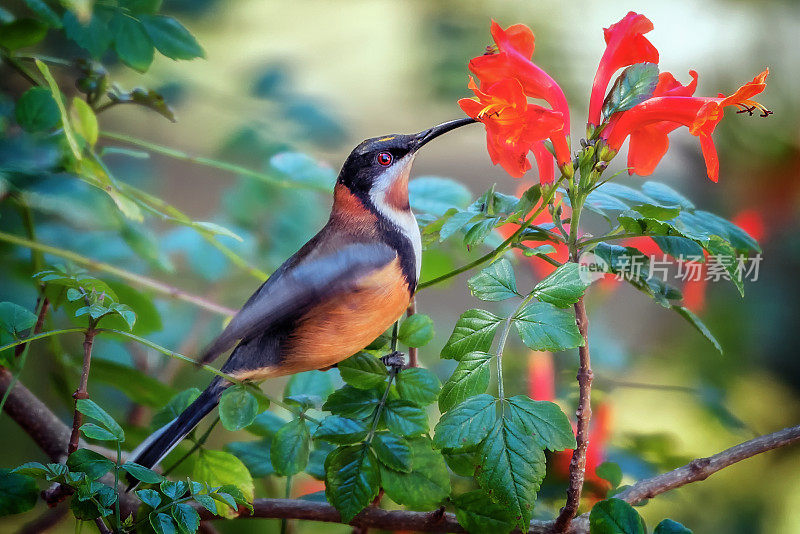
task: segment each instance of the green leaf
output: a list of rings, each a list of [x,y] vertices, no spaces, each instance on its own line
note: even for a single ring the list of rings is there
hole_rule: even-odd
[[[334,414],[354,419],[362,419],[366,418],[372,414],[379,401],[381,394],[373,389],[368,390],[358,389],[350,385],[346,385],[330,395],[322,408]]]
[[[183,25],[174,18],[162,15],[141,15],[140,20],[155,47],[165,56],[175,60],[190,60],[198,57],[205,58],[205,52],[192,35]]]
[[[149,484],[158,484],[164,480],[163,476],[145,467],[133,462],[127,462],[120,467],[133,477],[142,482]]]
[[[525,215],[531,211],[538,203],[541,197],[541,185],[536,184],[525,191],[513,209],[511,220],[516,219]]]
[[[176,500],[182,497],[190,488],[186,481],[180,480],[178,481],[164,480],[158,485],[161,492],[172,500]]]
[[[433,321],[428,315],[422,314],[414,314],[403,321],[400,326],[398,334],[398,338],[400,342],[410,347],[422,347],[431,341],[435,334]]]
[[[158,507],[161,502],[161,497],[159,493],[155,490],[151,489],[145,489],[141,490],[137,490],[135,493],[143,503],[150,507],[154,509]],[[213,512],[215,511],[211,510]]]
[[[663,206],[678,207],[685,210],[692,210],[696,207],[690,200],[672,188],[660,182],[648,181],[641,186],[643,193]]]
[[[467,211],[459,211],[450,216],[442,225],[439,234],[439,241],[442,242],[463,228],[474,219],[477,220],[481,218],[481,215],[476,213],[473,211],[465,210]]]
[[[17,123],[25,130],[31,132],[38,132],[50,130],[58,125],[61,120],[61,116],[58,107],[49,90],[43,87],[33,87],[25,92],[16,103],[15,116]]]
[[[711,342],[716,349],[721,354],[723,354],[723,350],[719,342],[699,317],[686,307],[674,305],[671,308],[687,321],[710,342]]]
[[[244,386],[237,384],[227,388],[223,393],[220,399],[219,406],[219,414],[222,425],[229,431],[235,431],[246,427],[252,423],[257,415],[259,410],[258,402],[254,395]]]
[[[397,389],[401,397],[423,407],[435,401],[438,397],[441,386],[439,379],[430,370],[418,367],[414,368],[403,369],[396,377]]]
[[[352,444],[363,440],[366,436],[368,431],[365,425],[361,422],[335,415],[332,415],[325,418],[317,428],[314,433],[314,439],[322,439],[329,442],[337,444]]]
[[[577,302],[592,281],[581,275],[580,267],[578,263],[569,262],[562,265],[536,285],[533,291],[534,297],[540,301],[555,305],[560,308],[566,308]]]
[[[541,302],[533,302],[527,305],[514,316],[514,323],[524,344],[533,350],[554,352],[568,349],[583,345],[584,341],[577,327],[573,314],[565,310],[559,309],[549,303]]]
[[[312,370],[292,375],[287,384],[284,392],[284,396],[302,395],[316,396],[323,402],[334,390],[330,373],[316,370]]]
[[[285,424],[276,434],[272,441],[271,460],[276,473],[282,476],[289,476],[294,475],[304,470],[308,462],[310,446],[310,437],[308,427],[303,419],[297,419]]]
[[[71,11],[66,11],[62,20],[65,33],[67,37],[89,52],[93,58],[98,59],[110,47],[113,37],[113,35],[106,21],[103,20],[98,12],[93,13],[91,17],[85,24],[79,20],[77,16]]]
[[[152,428],[157,429],[166,425],[179,416],[201,393],[199,389],[195,388],[189,388],[173,396],[163,408],[153,416],[151,423]]]
[[[309,456],[309,462],[306,468],[305,472],[314,478],[321,481],[325,479],[324,463],[327,457],[335,448],[334,446],[324,441],[317,441]]]
[[[378,493],[380,482],[380,474],[377,461],[372,451],[365,445],[352,445],[338,448],[328,455],[325,463],[326,479],[326,498],[340,513],[343,522],[348,523],[364,508],[373,500]]]
[[[456,509],[455,515],[458,523],[471,533],[490,533],[503,534],[512,531],[515,523],[513,516],[507,508],[494,502],[482,490],[476,490],[454,497],[453,502]]]
[[[406,473],[387,468],[381,464],[381,485],[391,499],[399,504],[418,510],[429,510],[440,504],[450,494],[450,482],[447,468],[441,453],[433,449],[430,439],[426,437],[420,437],[409,441],[412,451],[411,472]]]
[[[490,379],[490,364],[492,356],[485,352],[474,351],[463,355],[449,379],[443,384],[439,397],[439,407],[442,412],[448,411],[468,398],[486,392]]]
[[[88,417],[96,420],[120,441],[124,441],[124,432],[120,425],[106,412],[90,399],[78,399],[76,402],[76,409],[81,413]]]
[[[606,461],[597,466],[596,471],[597,476],[607,481],[611,484],[612,489],[618,487],[622,480],[623,473],[620,467],[617,463]]]
[[[140,21],[121,11],[117,11],[111,21],[110,26],[114,36],[114,47],[120,59],[127,65],[140,72],[146,72],[154,58],[154,47],[151,40]]]
[[[388,375],[386,368],[376,357],[364,352],[360,352],[339,363],[337,366],[343,380],[348,384],[360,389],[370,389],[384,383]]]
[[[72,114],[72,123],[76,131],[90,146],[94,146],[97,141],[99,133],[99,128],[97,119],[94,112],[87,102],[78,97],[74,97],[72,101],[72,106],[71,110]]]
[[[501,258],[468,280],[468,286],[473,296],[481,300],[488,301],[501,301],[519,295],[517,288],[514,271],[510,261],[505,258]]]
[[[474,451],[464,452],[453,452],[450,450],[443,450],[443,455],[448,466],[455,474],[463,477],[472,478],[474,475],[476,466],[478,462],[476,453]]]
[[[637,63],[625,69],[616,80],[604,101],[602,110],[603,116],[607,118],[615,113],[628,110],[651,97],[658,83],[659,73],[658,65],[651,63]]]
[[[162,6],[162,0],[122,0],[120,4],[134,13],[148,13],[152,14],[158,12]]]
[[[45,63],[36,58],[35,64],[44,77],[50,90],[51,95],[57,106],[61,117],[61,123],[64,135],[67,141],[73,155],[76,160],[82,160],[82,154],[73,133],[71,125],[69,121],[66,108],[60,91],[58,85],[48,67]]]
[[[653,533],[654,534],[693,534],[692,531],[681,524],[673,520],[669,519],[664,519],[657,525]]]
[[[193,534],[198,530],[200,523],[200,517],[198,512],[190,505],[186,503],[178,503],[171,508],[171,514],[178,527],[178,531],[184,534]]]
[[[389,432],[382,431],[375,434],[372,444],[375,453],[379,461],[385,466],[394,470],[409,473],[412,469],[412,449],[407,440]]]
[[[48,472],[47,467],[42,464],[38,462],[28,462],[23,464],[12,470],[13,473],[16,473],[30,477],[37,478],[44,478]]]
[[[470,448],[480,443],[494,426],[497,419],[496,408],[496,399],[488,394],[482,394],[471,397],[446,413],[441,417],[435,428],[434,444],[439,448],[457,450]]]
[[[258,436],[269,438],[271,439],[274,435],[286,422],[284,419],[269,411],[265,411],[258,415],[253,422],[253,423],[246,428],[247,431]]]
[[[568,418],[558,405],[549,401],[535,401],[524,395],[518,395],[508,399],[512,420],[527,432],[533,435],[540,447],[555,451],[559,451],[567,449],[574,449],[576,445],[575,436]]]
[[[12,51],[37,44],[46,36],[48,29],[47,25],[42,23],[37,20],[29,18],[21,18],[5,24],[0,25],[0,47]]]
[[[162,512],[157,514],[149,514],[149,520],[151,525],[156,534],[173,534],[177,533],[176,527],[171,517],[167,514]]]
[[[483,243],[492,231],[502,220],[500,217],[491,217],[479,221],[471,225],[468,230],[467,230],[463,240],[464,245],[468,247]]]
[[[248,501],[252,501],[254,494],[254,487],[253,480],[246,466],[235,456],[227,452],[201,448],[195,462],[193,469],[192,479],[207,483],[211,486],[219,486],[230,484],[236,487]],[[234,513],[224,506],[217,504],[217,514],[229,517]]]
[[[84,472],[89,480],[97,480],[114,467],[115,463],[96,452],[88,449],[78,449],[68,457],[66,464],[72,472]]]
[[[420,407],[416,404],[410,401],[402,399],[388,399],[381,414],[381,419],[391,432],[406,437],[419,435],[428,432],[428,419],[425,410]]]
[[[514,524],[524,529],[528,528],[537,493],[545,474],[545,460],[544,453],[527,431],[509,418],[496,419],[486,439],[479,447],[480,463],[477,472],[476,478],[481,488],[489,494],[494,501],[507,507],[512,517]]]
[[[271,459],[271,440],[261,440],[259,441],[237,442],[226,443],[224,447],[226,451],[231,453],[241,460],[245,465],[253,478],[260,478],[274,473],[274,470]]]
[[[0,330],[4,330],[10,334],[13,338],[18,338],[25,332],[32,328],[37,323],[37,316],[23,307],[11,302],[0,302]]]
[[[32,479],[28,477],[5,468],[0,468],[0,517],[26,512],[35,506],[39,495],[39,491],[36,484]]]
[[[634,508],[626,502],[615,498],[597,502],[592,509],[589,517],[591,534],[647,534],[642,519]]]
[[[459,360],[464,354],[475,351],[487,352],[491,347],[496,330],[502,319],[488,311],[477,309],[471,309],[463,313],[459,318],[450,337],[441,352],[441,358]]]
[[[409,192],[409,199],[411,207],[415,213],[429,213],[436,216],[441,216],[451,208],[461,208],[467,205],[471,198],[470,192],[463,184],[451,179],[429,176],[423,176],[410,181],[408,186]]]

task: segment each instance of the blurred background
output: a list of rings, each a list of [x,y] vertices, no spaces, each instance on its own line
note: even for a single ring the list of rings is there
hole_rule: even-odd
[[[653,176],[687,195],[699,207],[737,221],[763,245],[758,281],[747,283],[743,300],[732,285],[720,282],[686,289],[687,305],[702,317],[725,349],[724,357],[684,321],[626,286],[602,284],[589,289],[590,337],[595,374],[595,426],[589,472],[605,459],[620,464],[626,484],[800,421],[800,363],[794,334],[799,320],[800,212],[800,6],[794,1],[762,0],[639,2],[501,2],[365,0],[329,2],[305,0],[263,1],[165,0],[163,12],[176,16],[199,38],[207,59],[176,63],[159,55],[145,75],[111,64],[110,75],[124,87],[143,86],[158,89],[175,111],[178,123],[122,105],[102,114],[101,129],[280,176],[284,167],[272,157],[287,150],[303,152],[319,162],[309,172],[332,177],[352,147],[368,136],[419,131],[462,115],[455,101],[467,95],[467,62],[489,43],[489,21],[529,24],[536,36],[535,60],[562,85],[571,104],[573,144],[582,136],[594,70],[604,48],[602,29],[636,8],[656,24],[648,37],[661,52],[660,67],[686,83],[690,68],[700,72],[698,95],[728,94],[768,66],[771,73],[760,101],[775,113],[766,120],[728,113],[715,135],[722,165],[719,184],[708,181],[697,140],[682,128],[671,135],[672,148]],[[118,177],[160,195],[193,218],[227,225],[245,239],[222,241],[259,268],[270,273],[326,221],[331,199],[326,193],[285,188],[156,153],[140,158],[107,156]],[[150,220],[127,229],[123,240],[114,225],[105,226],[80,184],[49,177],[37,184],[42,197],[38,239],[152,276],[236,309],[259,283],[190,230]],[[763,455],[729,468],[707,480],[658,497],[639,510],[651,526],[668,516],[698,532],[791,534],[800,531],[800,451],[791,448]],[[474,199],[496,182],[498,190],[514,194],[518,183],[489,162],[482,128],[463,128],[430,145],[417,158],[414,175],[451,177],[466,184]],[[568,413],[574,413],[576,354],[531,354],[518,342],[506,356],[508,391],[557,400]],[[21,381],[68,417],[77,372],[78,342],[35,346]],[[155,300],[148,338],[192,356],[221,329],[220,318],[171,301]],[[461,311],[481,304],[468,294],[465,275],[418,295],[418,310],[435,318],[437,338],[420,352],[421,361],[445,380],[454,363],[437,357]],[[95,357],[126,366],[139,366],[178,389],[205,385],[206,377],[124,343],[99,340]],[[455,240],[425,253],[422,280],[441,274],[486,252],[466,249]],[[6,415],[0,417],[4,465],[31,460],[31,442]],[[0,269],[0,300],[35,302],[35,289],[6,261]],[[554,457],[536,515],[552,515],[564,493],[562,460]],[[217,525],[222,532],[278,532],[278,521],[262,520]],[[114,388],[96,384],[93,392],[124,417],[131,400]],[[26,88],[5,69],[0,80],[5,107]],[[82,200],[70,214],[45,201],[54,190]],[[539,278],[542,269],[516,258],[521,288]],[[3,208],[0,228],[13,234],[22,226],[15,211]],[[295,524],[294,532],[348,532],[348,526]],[[29,251],[2,245],[3,257],[28,258]],[[267,477],[257,484],[259,495],[271,495],[277,486]],[[13,533],[25,520],[6,517],[0,531]],[[294,486],[297,494],[319,490],[311,478]],[[82,54],[59,41],[58,55],[69,58]],[[232,438],[219,428],[210,439],[218,447]],[[146,149],[126,142],[104,139],[105,146]],[[279,395],[284,382],[278,379],[263,386]],[[637,187],[643,179],[620,176],[620,182]],[[149,247],[149,261],[136,254],[137,247]],[[149,409],[131,416],[147,424]]]

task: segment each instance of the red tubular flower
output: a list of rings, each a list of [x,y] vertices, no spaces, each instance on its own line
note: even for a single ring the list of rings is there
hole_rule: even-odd
[[[645,127],[667,122],[689,127],[691,134],[699,138],[707,168],[708,176],[712,181],[717,182],[719,175],[719,163],[716,151],[711,135],[722,117],[724,108],[731,105],[739,107],[741,112],[761,111],[764,118],[772,113],[751,98],[764,91],[768,68],[727,98],[722,95],[716,98],[704,97],[676,96],[669,95],[653,97],[621,114],[604,129],[602,136],[612,150],[617,151],[627,137]],[[643,172],[647,171],[651,172],[660,158],[659,151],[663,148],[663,136],[658,137],[662,145],[654,149],[648,146],[643,149],[645,138],[649,144],[652,140],[652,135],[643,137],[637,150],[645,150],[640,154],[634,154],[633,160],[641,159],[645,162]],[[633,168],[634,173],[641,174],[637,168]]]
[[[590,100],[588,121],[591,126],[596,126],[600,124],[602,106],[605,99],[606,90],[613,74],[619,69],[641,62],[658,63],[659,55],[657,50],[644,35],[653,29],[653,24],[647,17],[630,11],[624,18],[604,30],[604,38],[607,45],[594,78]]]
[[[565,95],[553,78],[531,61],[535,42],[533,33],[527,26],[519,24],[504,29],[492,20],[491,33],[495,43],[495,47],[487,49],[487,53],[472,59],[469,64],[469,68],[481,82],[481,89],[502,81],[512,79],[518,82],[526,96],[544,100],[551,106],[553,112],[560,114],[562,121],[561,128],[553,129],[547,137],[551,139],[559,166],[567,165],[570,161],[569,136],[569,110]],[[540,179],[543,183],[552,182],[552,163],[545,161],[550,157],[543,144],[530,145],[540,170]],[[530,168],[529,164],[522,163],[516,166],[517,170],[524,167]],[[520,154],[516,151],[508,157],[515,158]],[[520,176],[518,171],[512,176]]]
[[[520,177],[531,168],[527,155],[534,145],[551,136],[552,133],[563,129],[564,120],[561,114],[537,105],[529,104],[521,84],[516,79],[505,79],[489,84],[482,84],[480,89],[470,76],[469,87],[476,95],[477,99],[461,99],[458,104],[466,114],[483,122],[487,130],[487,146],[492,162],[501,165],[512,177]],[[549,180],[552,181],[552,166]]]

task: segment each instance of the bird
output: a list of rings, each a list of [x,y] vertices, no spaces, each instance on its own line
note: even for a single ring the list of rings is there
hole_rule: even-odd
[[[330,217],[322,229],[285,262],[253,293],[220,334],[202,353],[199,362],[206,364],[233,347],[221,371],[238,380],[260,380],[331,367],[366,347],[402,316],[415,292],[421,269],[421,238],[418,225],[410,207],[408,184],[410,171],[418,149],[444,133],[474,122],[470,117],[448,121],[416,134],[396,134],[367,139],[355,147],[345,161],[335,183]],[[144,440],[130,455],[130,461],[148,468],[155,468],[204,417],[216,407],[224,390],[233,383],[218,375],[208,386],[179,416]],[[137,482],[132,478],[129,491]]]

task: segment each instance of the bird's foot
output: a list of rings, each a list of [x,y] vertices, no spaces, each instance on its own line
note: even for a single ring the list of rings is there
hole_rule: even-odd
[[[404,354],[398,351],[395,351],[380,358],[381,362],[386,366],[401,369],[405,364],[405,358]]]

